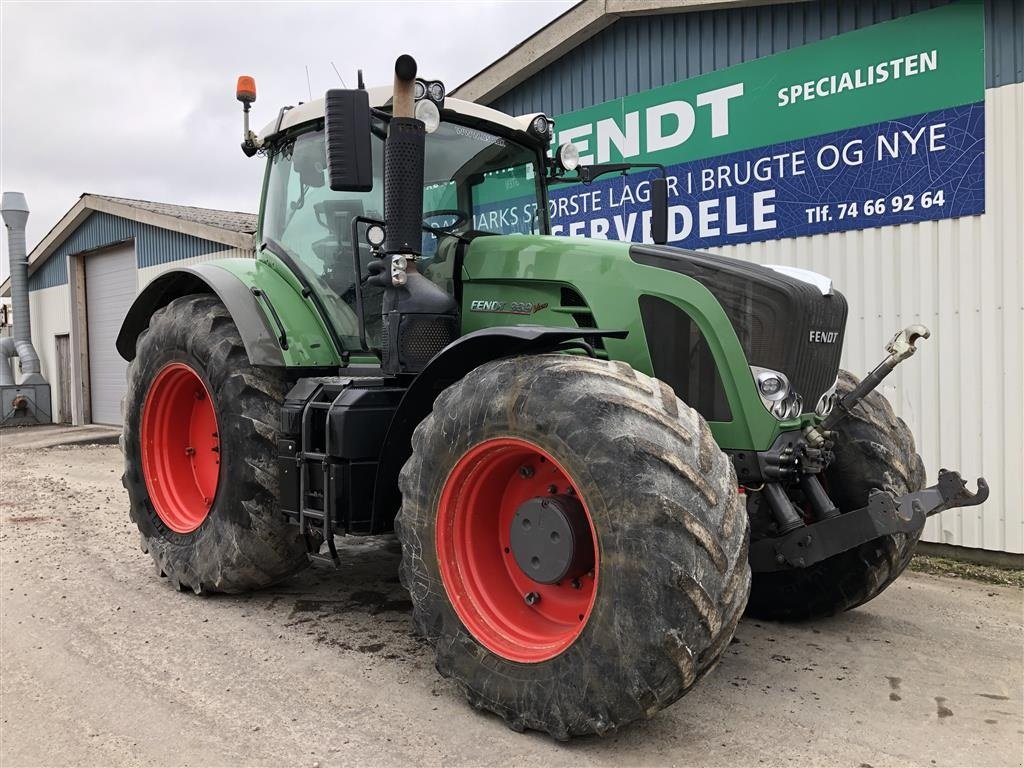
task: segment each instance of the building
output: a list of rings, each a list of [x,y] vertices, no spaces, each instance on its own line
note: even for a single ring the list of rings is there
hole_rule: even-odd
[[[164,271],[188,263],[232,256],[253,256],[256,215],[85,194],[29,254],[29,292],[33,342],[42,364],[42,373],[50,383],[53,421],[77,424],[95,423],[117,425],[121,423],[120,401],[126,390],[126,363],[116,352],[114,342],[122,321],[132,301],[145,285]],[[0,289],[0,295],[9,296],[9,279]]]
[[[932,480],[940,466],[961,468],[965,477],[987,476],[993,491],[986,505],[943,513],[928,521],[926,541],[1006,553],[1024,553],[1024,516],[1017,491],[1024,462],[1024,224],[1024,6],[1016,0],[834,0],[799,2],[696,0],[584,0],[454,90],[453,95],[515,114],[543,112],[556,119],[556,143],[573,141],[586,162],[658,162],[667,167],[671,182],[670,242],[760,262],[804,267],[830,276],[851,304],[843,366],[863,375],[882,358],[884,342],[909,323],[925,323],[934,336],[884,384],[884,392],[913,430]],[[578,185],[552,196],[553,224],[564,233],[637,240],[645,233],[644,174],[595,182],[582,197]]]

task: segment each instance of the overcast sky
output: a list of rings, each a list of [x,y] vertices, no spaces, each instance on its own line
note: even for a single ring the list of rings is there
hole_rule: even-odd
[[[251,212],[257,211],[262,158],[246,159],[241,152],[241,106],[233,96],[238,74],[255,76],[259,98],[252,110],[256,130],[274,119],[280,106],[310,99],[339,84],[332,61],[351,88],[361,67],[368,85],[389,83],[395,57],[404,51],[415,55],[424,76],[442,80],[452,89],[574,4],[575,0],[510,0],[503,2],[256,2],[25,3],[0,1],[0,187],[25,193],[29,202],[28,245],[30,251],[84,192]],[[4,230],[0,276],[8,273],[7,242]]]

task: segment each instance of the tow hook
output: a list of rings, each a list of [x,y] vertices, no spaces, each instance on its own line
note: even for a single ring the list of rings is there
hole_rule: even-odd
[[[850,414],[859,401],[871,392],[902,362],[910,357],[917,351],[916,341],[930,337],[930,331],[925,325],[914,324],[907,327],[895,335],[886,346],[888,356],[871,371],[855,388],[840,399],[835,408],[820,424],[807,427],[804,431],[804,435],[810,445],[817,448],[825,444],[831,438],[830,431],[841,421]]]

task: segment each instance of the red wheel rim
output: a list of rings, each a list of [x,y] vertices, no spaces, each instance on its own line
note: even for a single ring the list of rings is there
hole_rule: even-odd
[[[175,362],[164,366],[156,375],[147,394],[143,408],[141,432],[143,472],[151,503],[160,519],[172,531],[183,534],[196,530],[207,517],[215,496],[219,479],[219,435],[215,409],[209,393],[199,374],[186,363]]]
[[[515,662],[536,663],[551,659],[570,647],[586,626],[595,601],[599,561],[596,531],[588,508],[568,474],[549,453],[529,442],[518,438],[496,438],[481,443],[461,457],[447,479],[438,505],[436,542],[441,578],[457,615],[476,640],[497,655]],[[518,507],[529,499],[552,493],[552,486],[560,493],[573,493],[584,506],[593,550],[593,570],[572,582],[566,580],[557,584],[542,584],[528,577],[519,567],[510,551],[510,527]],[[541,599],[528,606],[525,596],[532,592]]]

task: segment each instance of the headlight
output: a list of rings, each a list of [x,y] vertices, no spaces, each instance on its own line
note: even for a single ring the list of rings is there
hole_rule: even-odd
[[[543,141],[550,143],[552,136],[552,123],[545,114],[539,114],[532,119],[527,130],[530,135]]]
[[[579,166],[580,158],[578,147],[574,144],[570,142],[564,143],[558,147],[556,154],[556,158],[559,165],[563,170],[568,171],[574,170]]]
[[[774,417],[780,420],[794,419],[802,413],[803,405],[802,397],[797,393],[793,391],[787,376],[780,372],[756,366],[750,366],[758,392],[764,406]]]
[[[784,375],[766,368],[760,368],[751,365],[751,369],[754,373],[754,380],[758,385],[758,392],[762,399],[772,402],[785,399],[786,395],[790,394],[790,381]]]
[[[788,420],[798,417],[802,412],[803,404],[802,399],[799,395],[795,393],[783,400],[777,401],[773,403],[770,409],[772,414],[780,420]]]
[[[426,133],[432,133],[438,128],[440,121],[440,114],[437,106],[433,101],[427,100],[421,100],[416,102],[415,113],[415,117],[424,123]]]
[[[837,389],[838,385],[838,375],[836,380],[832,386],[825,392],[820,397],[815,408],[815,414],[822,418],[827,416],[831,413],[838,401]]]
[[[445,89],[443,84],[439,81],[433,81],[428,83],[426,89],[427,95],[433,102],[440,103],[445,99]]]
[[[385,230],[380,225],[374,224],[368,227],[366,231],[366,238],[368,243],[375,248],[380,247],[385,242]]]
[[[427,87],[425,82],[419,79],[414,81],[414,99],[417,100],[421,99],[425,96],[427,91]]]

